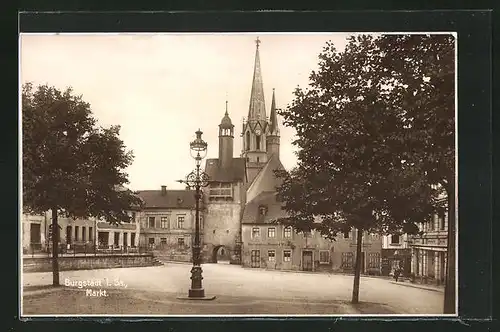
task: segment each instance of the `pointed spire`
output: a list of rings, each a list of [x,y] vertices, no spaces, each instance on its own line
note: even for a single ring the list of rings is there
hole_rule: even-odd
[[[251,93],[249,109],[248,117],[247,121],[258,120],[266,120],[265,102],[263,88],[263,83],[260,64],[259,45],[261,42],[257,36],[256,43],[256,50],[255,57],[254,70]]]
[[[221,121],[221,124],[218,126],[222,129],[231,129],[234,127],[228,113],[228,102],[227,99],[225,103],[226,105],[225,112],[224,116]]]
[[[227,90],[226,92],[226,113],[223,115],[229,115],[229,113],[227,111],[227,102],[228,104],[227,99],[228,99],[227,96]]]
[[[270,134],[273,135],[279,135],[279,131],[277,117],[276,109],[275,96],[275,89],[273,88],[272,100],[271,107],[269,124],[270,126]]]

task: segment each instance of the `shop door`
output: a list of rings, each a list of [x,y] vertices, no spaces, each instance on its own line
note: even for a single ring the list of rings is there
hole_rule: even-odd
[[[305,271],[312,271],[313,267],[313,255],[312,251],[303,251],[302,258],[302,270]]]
[[[251,267],[254,268],[260,268],[260,250],[252,250],[251,253]]]
[[[31,223],[30,226],[30,243],[32,250],[40,250],[41,248],[41,225],[36,223]]]
[[[66,229],[66,243],[68,244],[72,244],[72,226],[67,226]]]

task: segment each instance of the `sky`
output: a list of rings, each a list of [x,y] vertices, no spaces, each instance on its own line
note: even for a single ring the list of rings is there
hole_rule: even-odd
[[[197,129],[203,130],[203,138],[208,144],[207,158],[218,158],[218,125],[224,115],[227,99],[229,116],[235,126],[234,157],[239,157],[242,144],[241,140],[242,120],[248,114],[257,36],[261,42],[259,48],[267,115],[269,116],[273,87],[275,91],[277,108],[286,108],[294,99],[293,92],[296,87],[307,88],[311,71],[318,69],[318,57],[327,41],[332,41],[340,51],[344,48],[348,35],[339,33],[315,34],[185,34],[22,34],[20,38],[20,83],[47,84],[63,90],[71,86],[75,94],[90,104],[94,116],[100,126],[121,125],[120,136],[128,150],[132,150],[135,156],[133,164],[126,170],[129,176],[129,188],[133,190],[160,189],[161,184],[171,189],[182,189],[183,185],[177,182],[194,169],[194,160],[190,157],[189,142],[193,140]],[[285,127],[279,117],[281,135],[280,158],[286,169],[292,169],[297,162],[292,143],[295,133],[293,128]]]

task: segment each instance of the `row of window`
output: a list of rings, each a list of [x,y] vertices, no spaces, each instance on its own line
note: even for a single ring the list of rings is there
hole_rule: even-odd
[[[261,228],[256,226],[252,228],[251,237],[253,239],[257,239],[261,237]],[[267,238],[276,238],[276,227],[267,227]],[[292,238],[292,230],[291,226],[288,226],[283,229],[283,238]],[[353,231],[351,236],[351,232],[344,232],[344,238],[347,239],[351,238],[355,238],[356,232],[357,231]],[[393,243],[399,243],[399,236],[394,234],[393,239]],[[311,232],[304,232],[303,235],[305,237],[311,237]],[[378,234],[370,234],[370,237],[378,237]]]
[[[343,252],[341,258],[341,267],[347,269],[355,268],[354,267],[355,260],[354,258],[355,256],[353,252]],[[367,262],[368,268],[372,268],[376,269],[380,268],[380,253],[376,252],[371,252],[373,253],[368,253]]]
[[[319,251],[319,263],[322,264],[329,264],[330,262],[330,252],[327,250],[323,250]],[[282,257],[282,261],[285,262],[291,262],[292,250],[288,249],[284,249],[282,252],[283,256]],[[276,260],[276,250],[268,250],[268,261],[271,262],[275,262]],[[255,255],[254,253],[254,256],[260,256],[260,252],[259,250],[254,250],[252,251],[259,252],[259,254]]]
[[[84,226],[81,227],[81,240],[80,237],[79,226],[74,226],[74,234],[72,230],[73,226],[67,226],[66,229],[66,243],[71,244],[74,238],[74,241],[81,241],[85,242],[88,238],[88,241],[93,241],[93,227],[88,227],[88,231],[87,233],[87,228]]]
[[[283,262],[290,262],[291,260],[292,250],[283,250],[283,254],[282,259]],[[271,262],[275,262],[276,260],[276,250],[268,250],[268,261]]]
[[[176,228],[180,229],[184,229],[185,225],[185,215],[178,215],[177,218]],[[160,217],[160,228],[167,229],[169,228],[169,216],[162,216],[164,217]],[[156,217],[152,216],[153,217],[148,217],[148,227],[151,228],[155,228],[156,226]]]
[[[345,239],[356,239],[358,230],[356,229],[351,230],[353,231],[348,231],[343,233],[344,240]],[[368,235],[370,239],[377,239],[379,236],[379,234],[373,233],[368,233],[370,234],[364,233],[363,234],[363,239],[365,239]]]
[[[136,237],[136,233],[131,231],[130,236],[130,244],[128,241],[128,232],[123,232],[122,241],[120,244],[120,232],[114,232],[113,237],[113,247],[118,248],[122,246],[125,247],[135,247]],[[109,242],[109,232],[99,232],[98,237],[98,246],[101,248],[105,248],[109,247],[110,243]]]
[[[230,183],[212,183],[211,185],[210,183],[209,194],[209,200],[212,201],[232,201],[233,199],[233,191],[232,184]]]
[[[445,212],[441,212],[441,213],[434,215],[433,219],[432,221],[427,223],[423,223],[421,229],[424,232],[439,231],[443,231],[447,229],[447,213]]]
[[[261,150],[261,136],[257,135],[255,137],[255,150]],[[248,151],[250,150],[250,133],[251,132],[247,131],[246,136],[246,143],[245,150]]]
[[[254,227],[252,228],[251,237],[253,239],[257,239],[261,237],[260,228],[261,227]],[[292,236],[292,228],[290,226],[283,228],[283,237],[286,238],[291,238]],[[276,238],[276,227],[268,227],[267,230],[267,237],[270,238]]]
[[[186,245],[184,237],[178,237],[177,240],[177,245],[181,247]],[[167,243],[167,238],[160,238],[160,244],[161,246],[165,246]],[[150,245],[155,245],[155,238],[152,237],[148,239],[149,246]]]

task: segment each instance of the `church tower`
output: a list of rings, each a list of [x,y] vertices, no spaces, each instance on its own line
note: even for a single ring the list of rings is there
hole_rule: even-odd
[[[276,110],[275,93],[274,88],[273,91],[271,107],[270,116],[267,135],[267,143],[266,147],[268,158],[269,159],[273,154],[279,159],[280,136]]]
[[[228,114],[228,103],[226,100],[226,109],[224,117],[223,117],[219,126],[219,153],[218,157],[221,168],[225,169],[229,169],[232,165],[233,155],[234,131],[234,126]]]
[[[257,36],[256,43],[256,48],[254,68],[248,116],[246,120],[243,124],[242,139],[243,137],[243,150],[242,155],[246,160],[248,176],[248,181],[251,182],[267,161],[268,154],[266,150],[267,146],[266,138],[268,130],[266,114],[262,75],[260,66],[259,45],[261,42]]]

